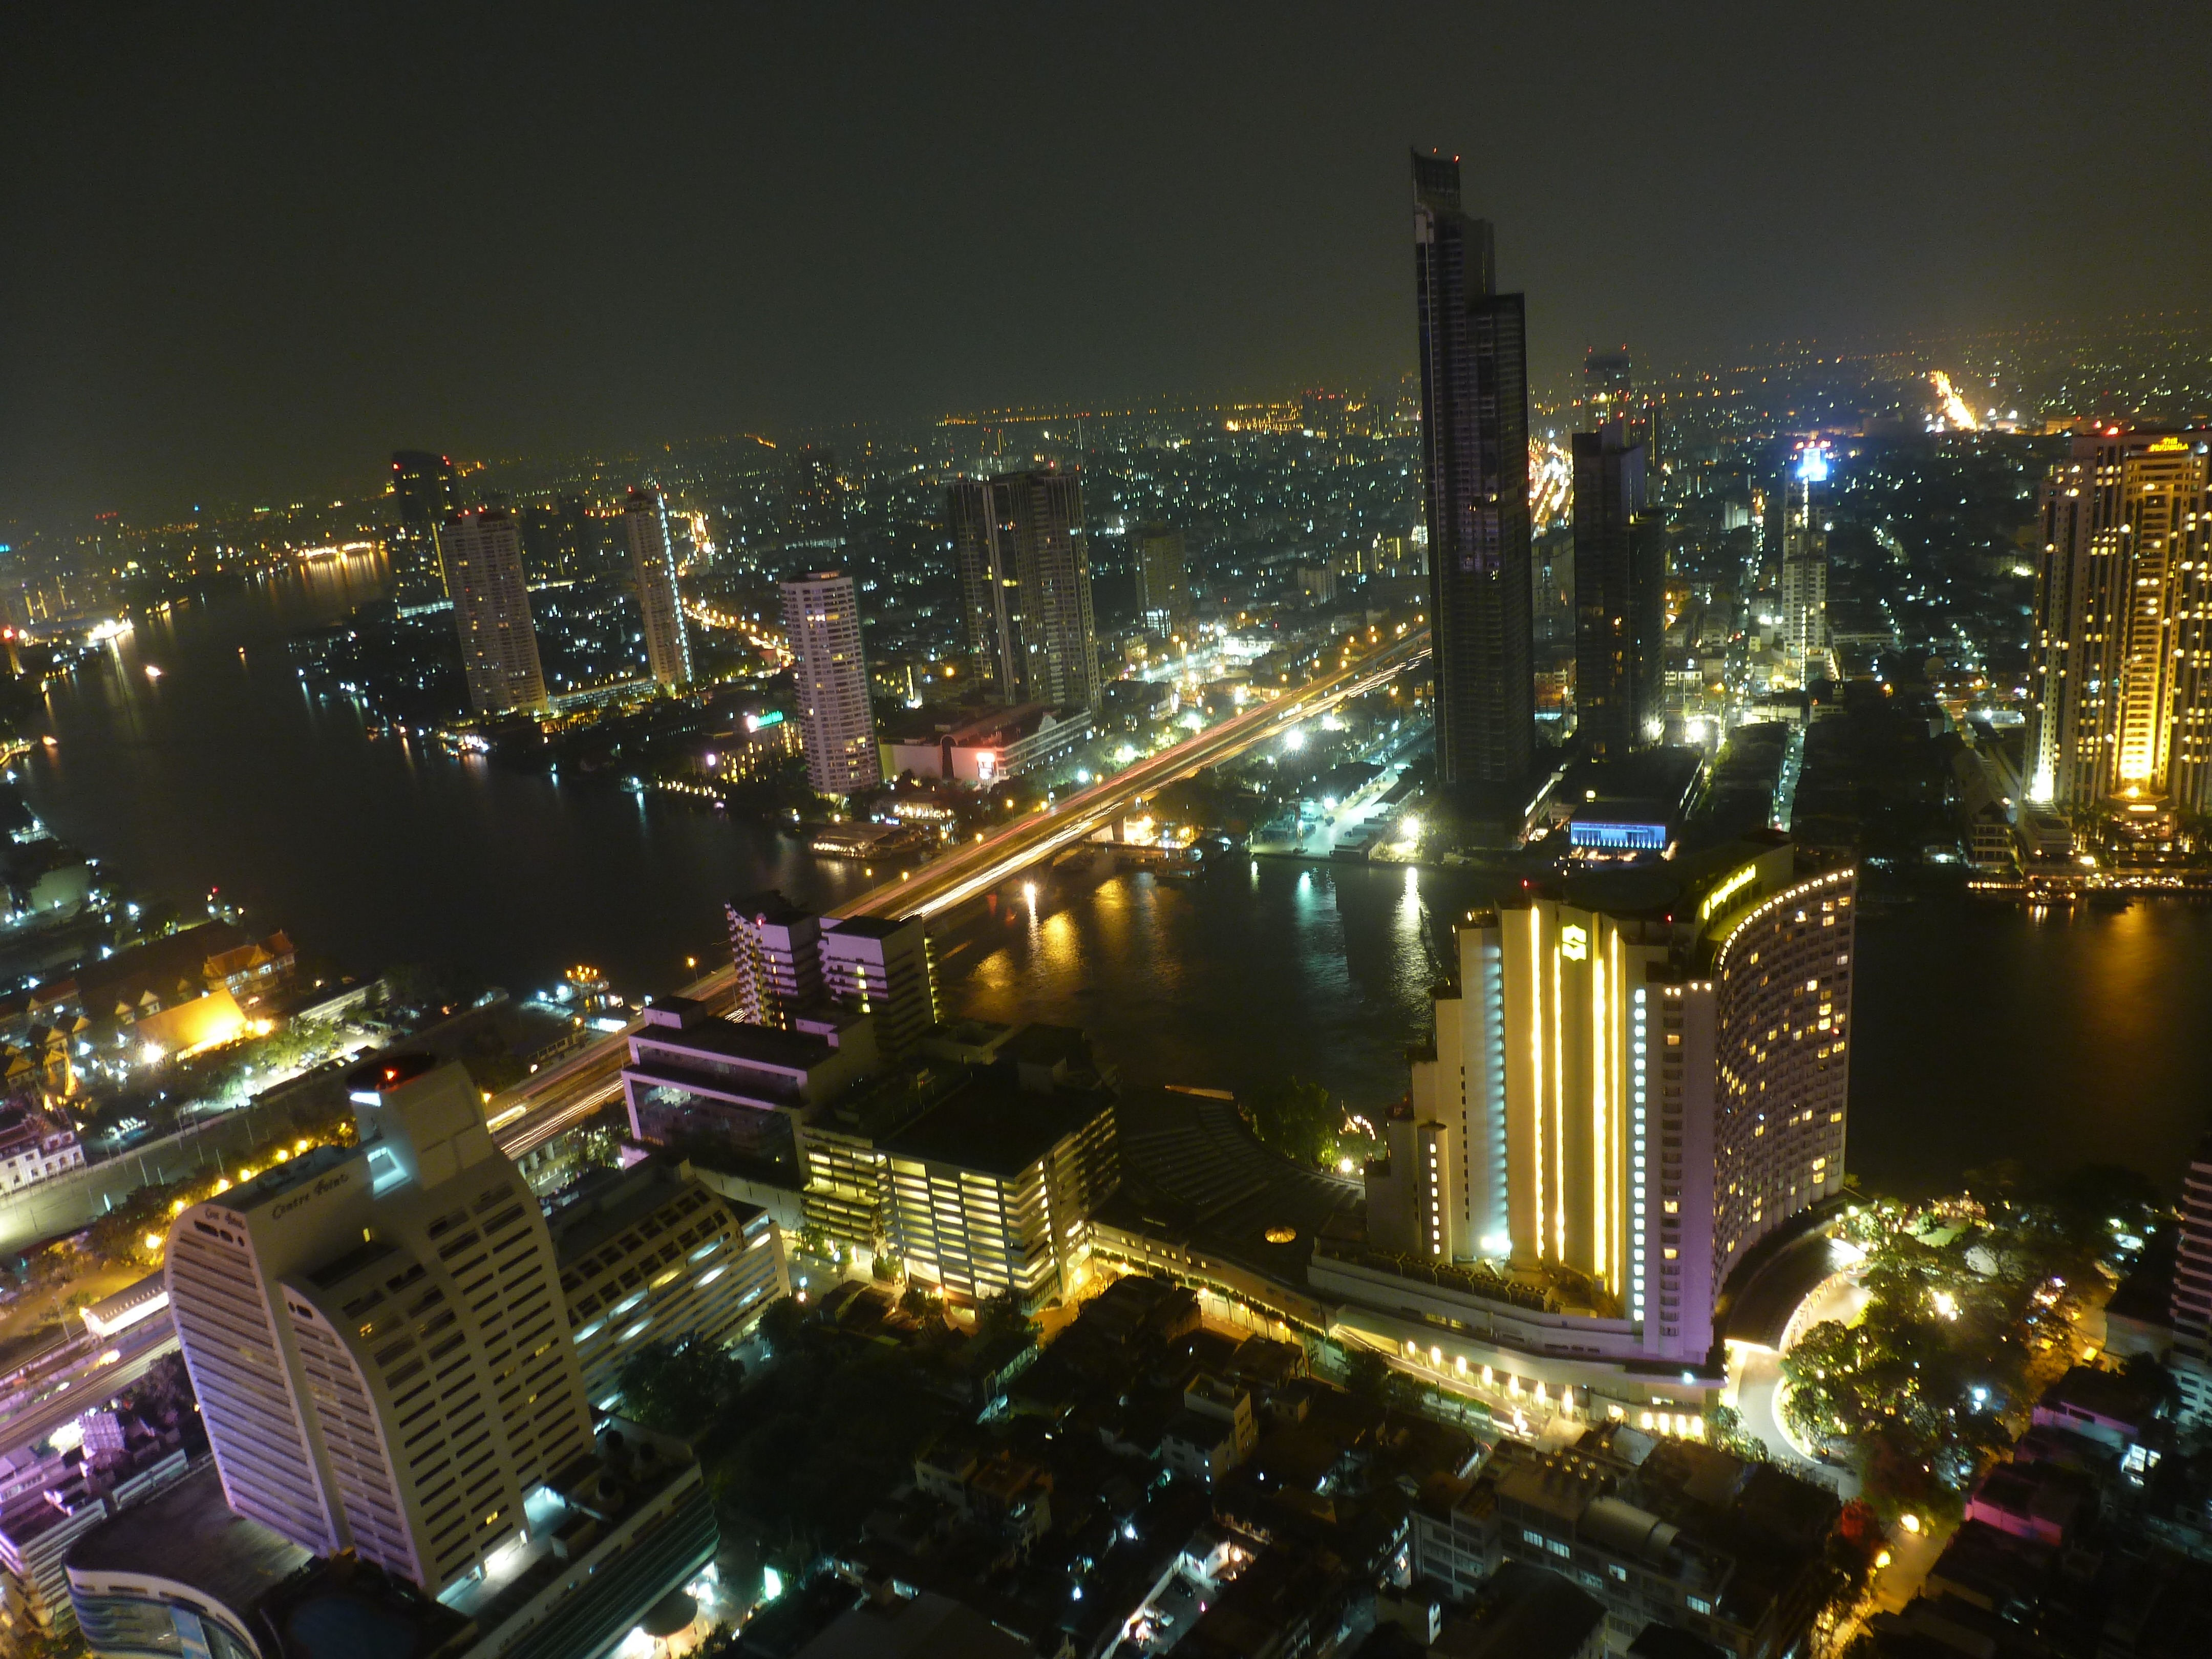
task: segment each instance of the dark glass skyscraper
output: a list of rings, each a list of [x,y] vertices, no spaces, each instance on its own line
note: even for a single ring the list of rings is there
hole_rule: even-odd
[[[1413,155],[1425,475],[1436,684],[1436,744],[1440,780],[1467,802],[1483,808],[1521,804],[1513,796],[1532,770],[1534,727],[1528,404],[1523,295],[1496,292],[1493,227],[1462,211],[1458,161],[1416,153]]]
[[[1572,435],[1577,732],[1587,752],[1599,758],[1616,758],[1657,739],[1664,714],[1665,546],[1661,520],[1647,504],[1647,448],[1628,441],[1623,421]]]
[[[1089,560],[1079,481],[1069,473],[1022,472],[952,483],[948,492],[948,517],[959,578],[969,653],[979,681],[1002,703],[1038,702],[1094,708],[1097,703],[1099,677]]]
[[[459,507],[453,466],[448,458],[434,453],[401,450],[392,453],[390,494],[394,512],[387,549],[401,604],[420,604],[442,597],[444,591],[436,532],[447,517]]]
[[[435,528],[456,506],[453,465],[447,457],[429,452],[402,451],[393,452],[392,493],[395,499],[399,526],[406,530],[428,532]]]

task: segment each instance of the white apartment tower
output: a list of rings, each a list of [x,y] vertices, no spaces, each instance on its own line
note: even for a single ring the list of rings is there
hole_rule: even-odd
[[[802,744],[811,786],[821,794],[843,797],[880,783],[881,776],[854,582],[842,572],[822,571],[792,578],[781,584],[799,712]]]
[[[480,714],[544,708],[548,702],[525,580],[520,529],[512,515],[501,508],[487,507],[450,514],[438,528],[437,541],[447,592],[452,599],[471,707]]]
[[[435,1596],[477,1572],[501,1547],[527,1535],[524,1498],[595,1449],[588,1409],[569,1333],[554,1249],[535,1196],[485,1130],[478,1094],[461,1066],[409,1055],[368,1066],[349,1079],[362,1137],[356,1146],[315,1148],[180,1213],[170,1229],[166,1276],[171,1307],[230,1508],[320,1556],[348,1549]]]
[[[631,489],[624,506],[623,524],[632,562],[649,673],[659,684],[672,687],[688,684],[692,678],[692,666],[664,498],[656,490]]]

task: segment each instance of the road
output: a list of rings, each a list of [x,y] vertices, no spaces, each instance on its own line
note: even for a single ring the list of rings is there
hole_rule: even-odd
[[[1139,795],[1236,756],[1349,699],[1382,685],[1430,653],[1429,630],[1422,627],[1340,669],[1257,705],[1051,805],[947,854],[902,879],[884,884],[836,908],[837,916],[896,919],[942,915],[1107,824]],[[626,1033],[615,1033],[489,1102],[487,1117],[502,1152],[518,1161],[589,1119],[619,1092]],[[702,977],[681,993],[718,1011],[726,1007],[734,990],[734,971],[725,969]]]
[[[1425,627],[1340,670],[1257,705],[1012,824],[992,832],[901,879],[884,884],[837,908],[836,915],[883,918],[930,917],[957,907],[1059,849],[1091,835],[1118,816],[1136,797],[1232,757],[1313,716],[1385,683],[1429,653],[1429,635]]]
[[[165,1310],[148,1316],[103,1346],[87,1344],[90,1352],[33,1398],[17,1401],[0,1421],[0,1446],[10,1449],[40,1442],[64,1423],[128,1390],[160,1357],[179,1346],[169,1314]]]

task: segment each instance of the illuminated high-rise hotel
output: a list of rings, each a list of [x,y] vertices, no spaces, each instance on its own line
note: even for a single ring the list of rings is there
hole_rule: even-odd
[[[1708,860],[1654,899],[1649,872],[1595,878],[1471,915],[1457,927],[1459,981],[1437,995],[1435,1047],[1414,1059],[1408,1097],[1387,1127],[1389,1158],[1369,1171],[1370,1240],[1380,1248],[1439,1262],[1479,1264],[1501,1287],[1605,1322],[1643,1355],[1695,1361],[1711,1349],[1713,1304],[1729,1269],[1788,1217],[1842,1189],[1855,884],[1850,869],[1799,878],[1789,842],[1761,837]]]
[[[2032,799],[2078,811],[2113,798],[2161,801],[2192,813],[2212,810],[2212,484],[2206,434],[2112,431],[2077,435],[2069,459],[2052,469],[2042,489],[2043,540],[2031,659],[2028,758]]]
[[[485,1131],[477,1092],[460,1066],[408,1055],[368,1067],[350,1081],[362,1139],[357,1146],[319,1147],[181,1212],[170,1230],[166,1287],[229,1508],[319,1555],[347,1549],[435,1595],[529,1533],[525,1498],[594,1447],[590,1419],[561,1296],[559,1269],[537,1198]]]

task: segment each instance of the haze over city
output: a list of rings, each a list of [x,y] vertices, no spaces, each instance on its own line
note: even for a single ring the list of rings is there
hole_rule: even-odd
[[[1711,5],[15,7],[0,28],[0,1659],[2200,1659],[2212,1650],[2212,222],[2202,191],[2205,9]]]
[[[718,433],[1023,406],[1107,408],[1393,380],[1413,369],[1398,174],[1408,143],[1465,156],[1470,207],[1500,223],[1503,280],[1527,292],[1537,386],[1558,389],[1590,345],[1632,342],[1654,362],[1718,361],[1762,341],[1977,330],[2212,304],[2204,208],[2147,157],[2186,155],[2198,136],[2188,96],[2111,97],[2146,68],[2200,56],[2209,27],[2201,7],[2133,8],[2123,30],[2079,8],[1982,9],[1709,4],[1680,9],[1426,7],[1176,7],[963,8],[957,18],[879,6],[595,10],[11,8],[0,51],[11,134],[0,266],[0,518],[349,491],[394,443],[430,443],[471,457],[635,447]]]

